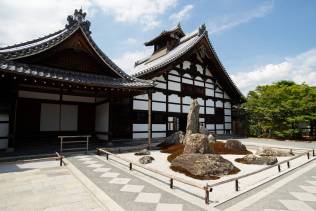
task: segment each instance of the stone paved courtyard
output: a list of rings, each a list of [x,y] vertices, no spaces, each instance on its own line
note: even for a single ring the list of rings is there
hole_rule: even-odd
[[[283,210],[298,211],[316,210],[316,161],[314,160],[292,171],[243,194],[219,205],[211,204],[206,206],[203,199],[189,194],[185,195],[180,188],[170,189],[167,183],[159,183],[156,179],[135,170],[129,171],[126,165],[121,165],[114,161],[108,161],[103,157],[92,155],[78,155],[74,156],[67,156],[66,162],[67,166],[60,167],[57,160],[48,160],[44,161],[0,163],[0,210],[116,210],[144,211],[149,210],[167,211],[198,210],[236,210],[278,211]],[[314,148],[314,143],[297,143],[297,147]],[[286,146],[289,142],[275,142],[275,144]],[[256,143],[258,140],[245,139],[246,142]],[[260,144],[265,142],[259,139]]]
[[[58,162],[54,160],[50,161],[23,163],[25,164],[14,163],[0,164],[0,210],[10,210],[15,211],[22,210],[28,211],[45,210],[49,211],[58,210],[77,210],[75,211],[83,210],[100,211],[105,210],[89,191],[76,179],[66,167],[59,167]]]

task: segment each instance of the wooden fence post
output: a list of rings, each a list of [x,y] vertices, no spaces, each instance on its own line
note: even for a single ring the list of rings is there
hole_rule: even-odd
[[[172,190],[173,186],[173,178],[170,178],[170,187]]]
[[[237,180],[235,180],[235,190],[238,191],[239,191],[239,181]]]

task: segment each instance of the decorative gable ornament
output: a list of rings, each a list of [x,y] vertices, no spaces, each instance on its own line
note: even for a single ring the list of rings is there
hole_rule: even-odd
[[[86,13],[82,11],[82,9],[77,10],[76,8],[73,15],[69,15],[67,18],[68,23],[65,27],[68,29],[74,26],[75,25],[81,25],[82,28],[89,34],[91,34],[90,27],[90,22],[87,20],[85,20],[86,14]]]

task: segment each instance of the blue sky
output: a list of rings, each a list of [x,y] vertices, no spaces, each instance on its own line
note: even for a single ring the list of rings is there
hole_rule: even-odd
[[[66,16],[72,13],[73,9],[82,6],[88,13],[88,18],[91,23],[92,36],[103,51],[128,73],[132,73],[134,61],[150,53],[152,49],[143,47],[144,42],[155,36],[163,30],[172,27],[180,21],[185,32],[190,32],[197,28],[200,24],[205,23],[209,32],[210,39],[218,54],[220,59],[235,82],[245,94],[257,85],[270,83],[283,79],[294,80],[299,83],[305,82],[316,86],[316,1],[312,0],[207,0],[105,0],[86,0],[70,1],[66,0],[50,1],[31,0],[27,1],[18,0],[14,1],[2,0],[0,4],[0,25],[5,26],[0,28],[0,44],[5,45],[32,39],[51,32],[63,27],[66,21]]]

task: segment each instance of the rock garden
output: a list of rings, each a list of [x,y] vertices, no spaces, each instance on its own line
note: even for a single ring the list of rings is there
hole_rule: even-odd
[[[159,145],[161,150],[150,150],[145,149],[135,153],[126,153],[121,156],[127,158],[179,177],[201,181],[208,180],[215,180],[229,178],[240,175],[246,174],[264,167],[268,165],[273,165],[294,155],[292,151],[288,150],[283,150],[267,147],[255,147],[248,148],[238,140],[216,140],[215,136],[207,131],[207,129],[199,126],[199,106],[196,100],[192,100],[187,118],[186,132],[178,131],[168,137]]]

